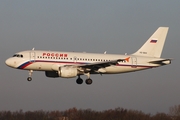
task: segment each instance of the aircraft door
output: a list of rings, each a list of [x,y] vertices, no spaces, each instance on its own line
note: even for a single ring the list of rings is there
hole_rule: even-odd
[[[132,66],[130,67],[136,68],[137,66],[137,58],[135,57],[131,57],[132,62]]]
[[[30,53],[30,61],[33,62],[35,61],[35,52],[33,51],[31,52]]]

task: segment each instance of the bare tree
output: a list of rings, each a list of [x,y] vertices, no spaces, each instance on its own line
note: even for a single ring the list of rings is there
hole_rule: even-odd
[[[180,105],[176,105],[174,106],[169,108],[169,114],[172,116],[180,116]]]

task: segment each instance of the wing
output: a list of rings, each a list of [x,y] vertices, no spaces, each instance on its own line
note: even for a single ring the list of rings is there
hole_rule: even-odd
[[[120,62],[129,62],[129,59],[130,57],[123,59],[112,60],[112,61],[99,62],[88,64],[82,65],[78,65],[80,71],[84,70],[82,71],[86,72],[93,72],[93,73],[102,68],[105,68],[113,65],[117,65],[119,61]]]

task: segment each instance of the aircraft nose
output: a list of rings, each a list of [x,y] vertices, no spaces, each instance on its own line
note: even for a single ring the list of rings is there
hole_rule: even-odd
[[[13,67],[14,66],[13,62],[14,63],[12,59],[10,58],[5,61],[5,62],[7,66]]]

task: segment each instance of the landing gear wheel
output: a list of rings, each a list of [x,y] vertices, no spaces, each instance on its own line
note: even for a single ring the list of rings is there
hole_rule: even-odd
[[[29,78],[28,76],[27,81],[32,81],[32,76],[31,78],[33,71],[34,70],[29,70]]]
[[[83,82],[84,81],[80,78],[79,77],[76,81],[77,84],[82,84]]]
[[[32,81],[32,77],[28,77],[27,79],[28,81]]]
[[[88,85],[92,84],[92,80],[89,78],[90,79],[86,79],[86,81],[85,81],[87,85]]]

